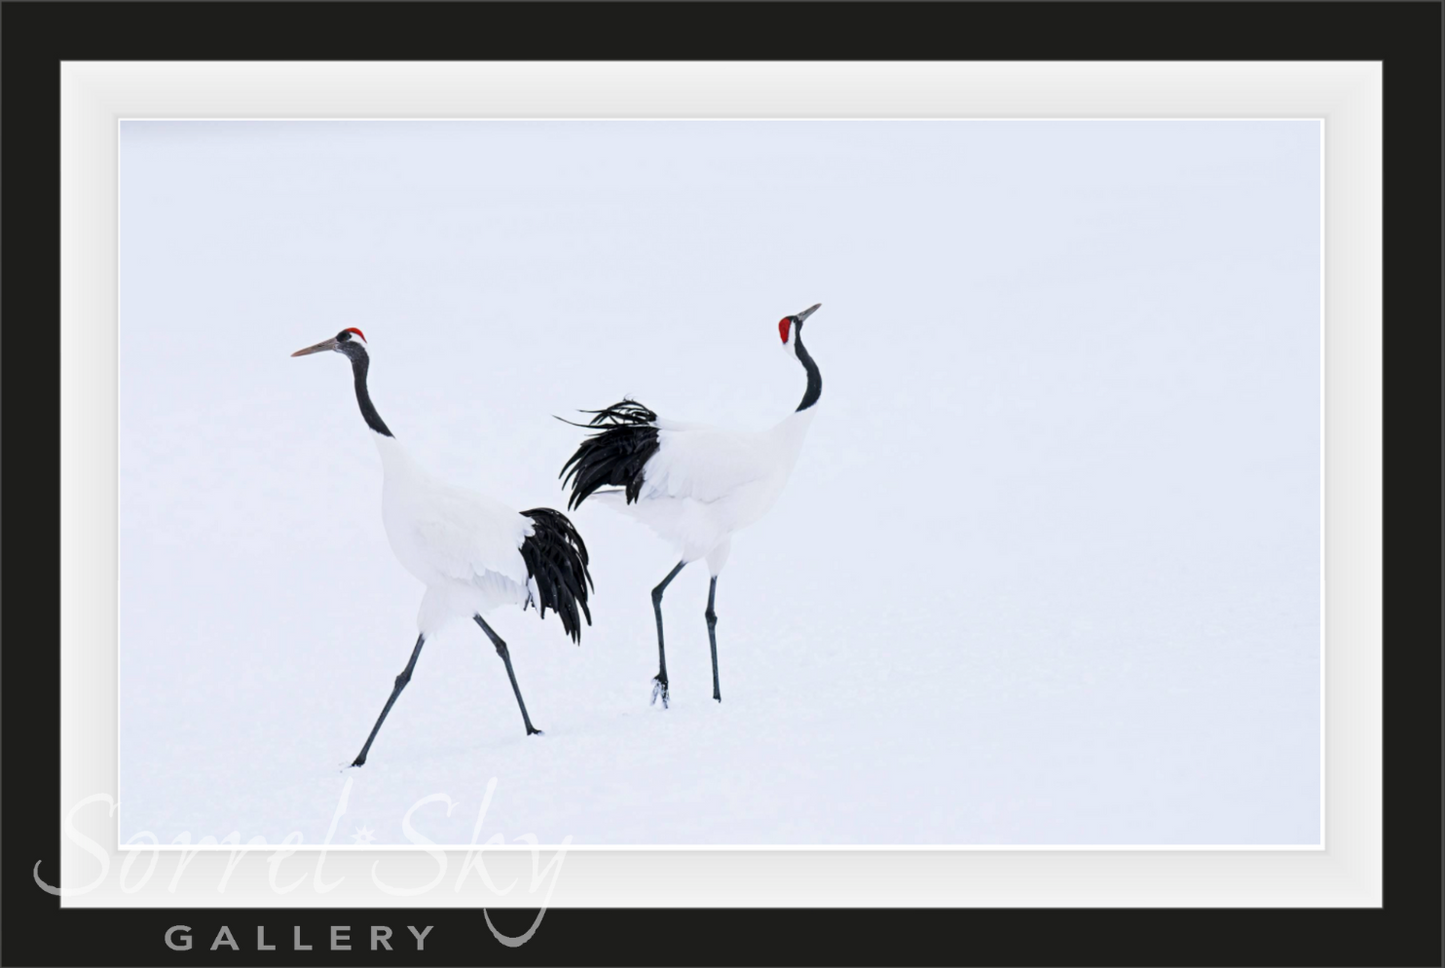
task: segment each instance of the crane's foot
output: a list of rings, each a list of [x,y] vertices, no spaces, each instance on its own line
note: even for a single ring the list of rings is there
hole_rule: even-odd
[[[665,676],[660,674],[653,678],[653,687],[651,700],[651,704],[656,704],[660,696],[664,710],[669,707],[669,701],[670,697],[669,693],[668,682]]]
[[[529,723],[526,727],[528,736],[535,735],[544,735],[543,731],[534,727]]]

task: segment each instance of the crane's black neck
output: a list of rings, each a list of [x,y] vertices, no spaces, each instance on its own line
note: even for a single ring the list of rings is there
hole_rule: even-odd
[[[369,357],[363,352],[354,354],[348,353],[353,367],[356,395],[361,412],[366,423],[373,431],[387,437],[394,436],[382,420],[370,398],[367,383],[367,377],[369,366]]]
[[[820,397],[822,384],[821,375],[817,365],[801,341],[801,326],[799,326],[795,339],[796,354],[807,374],[807,384],[804,396],[796,409],[800,413],[816,404]]]

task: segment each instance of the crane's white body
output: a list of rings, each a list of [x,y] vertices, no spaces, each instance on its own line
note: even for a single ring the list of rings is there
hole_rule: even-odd
[[[643,485],[635,502],[628,504],[622,491],[597,492],[608,504],[636,518],[677,547],[682,563],[706,557],[711,575],[717,575],[727,561],[731,534],[759,520],[776,503],[799,457],[815,408],[794,412],[767,431],[741,432],[659,419],[654,422],[658,429],[658,449],[645,465]]]
[[[520,549],[525,538],[534,532],[529,518],[485,496],[440,481],[416,464],[394,438],[373,432],[383,465],[383,522],[390,545],[403,566],[428,587],[418,613],[418,630],[428,636],[454,620],[468,620],[504,604],[524,605],[533,591]]]

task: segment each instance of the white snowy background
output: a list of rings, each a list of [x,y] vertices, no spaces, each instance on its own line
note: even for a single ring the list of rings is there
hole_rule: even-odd
[[[120,144],[120,835],[324,839],[347,778],[355,780],[336,844],[369,827],[379,843],[405,843],[401,818],[419,798],[446,793],[411,819],[434,842],[468,842],[489,779],[498,783],[480,834],[591,844],[1302,844],[1320,839],[1319,130],[1315,122],[136,122],[123,123]],[[522,508],[565,505],[556,476],[581,434],[551,418],[633,395],[667,417],[762,429],[797,405],[805,377],[778,347],[777,319],[819,301],[805,337],[825,376],[819,412],[791,483],[770,516],[737,537],[717,594],[723,705],[711,701],[703,564],[684,570],[665,598],[673,708],[648,706],[657,655],[649,593],[674,560],[650,531],[599,505],[573,514],[594,556],[593,625],[574,648],[555,620],[505,609],[488,618],[506,640],[540,737],[526,738],[502,665],[477,628],[459,626],[430,641],[362,770],[347,771],[411,650],[422,588],[391,555],[380,519],[381,468],[340,357],[289,358],[291,351],[358,325],[371,341],[373,399],[400,441],[432,471]]]

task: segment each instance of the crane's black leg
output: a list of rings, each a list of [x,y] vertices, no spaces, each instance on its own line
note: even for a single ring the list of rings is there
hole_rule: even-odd
[[[492,642],[499,657],[503,660],[524,721],[527,735],[542,734],[541,730],[535,728],[529,718],[511,662],[507,645],[483,619],[480,615],[474,615],[474,620],[488,636]]]
[[[351,765],[353,767],[359,767],[365,764],[369,750],[382,724],[397,698],[410,680],[424,642],[424,633],[419,635],[409,661],[402,673],[395,678],[393,690],[362,749]]]
[[[655,703],[660,695],[664,709],[668,707],[669,699],[668,679],[666,671],[663,625],[661,606],[663,594],[668,585],[685,566],[686,561],[680,561],[651,593],[657,626],[659,655],[659,672],[654,678],[654,684],[651,702]]]
[[[716,701],[721,702],[715,629],[717,622],[717,616],[714,610],[714,602],[717,580],[717,576],[712,576],[710,586],[707,608],[705,614],[708,629],[711,651],[713,679],[713,697]]]

